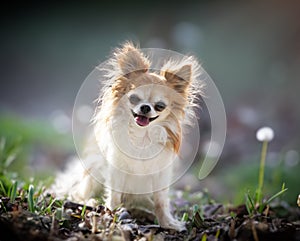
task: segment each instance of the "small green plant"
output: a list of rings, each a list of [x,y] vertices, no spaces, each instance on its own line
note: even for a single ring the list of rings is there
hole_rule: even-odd
[[[62,209],[63,203],[63,201],[52,197],[51,195],[49,198],[49,200],[46,200],[46,198],[43,198],[41,202],[40,213],[40,214],[44,215],[45,214],[52,214],[52,210],[55,209]]]
[[[265,169],[265,164],[267,153],[268,143],[273,139],[274,135],[274,134],[273,130],[269,127],[263,127],[258,130],[256,134],[257,140],[262,142],[262,148],[260,162],[258,180],[258,186],[255,192],[255,197],[253,198],[250,193],[249,190],[245,195],[246,203],[246,207],[249,214],[253,214],[256,210],[258,213],[262,213],[266,206],[271,203],[274,199],[278,197],[288,190],[285,188],[285,184],[282,185],[281,190],[269,198],[268,200],[264,201],[263,196],[264,177]]]
[[[81,215],[80,215],[82,219],[84,218],[86,210],[86,204],[84,204],[81,211]]]
[[[192,214],[192,221],[193,225],[197,227],[198,228],[202,227],[204,222],[204,218],[203,211],[196,203],[193,207]]]
[[[14,181],[10,187],[9,192],[9,197],[11,202],[14,202],[17,195],[17,191],[18,183],[17,181]]]
[[[184,212],[184,213],[181,219],[182,222],[187,222],[189,218],[189,216],[187,212]]]
[[[30,212],[35,212],[35,208],[34,195],[34,186],[32,185],[30,185],[28,190],[28,194],[27,198],[28,200],[28,207]]]
[[[4,195],[2,196],[7,196],[7,192],[5,187],[2,181],[0,179],[0,194]]]

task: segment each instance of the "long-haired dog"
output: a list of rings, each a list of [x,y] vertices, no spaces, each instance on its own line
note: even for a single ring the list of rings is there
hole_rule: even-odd
[[[175,161],[179,153],[184,133],[184,125],[192,125],[191,120],[195,115],[196,97],[201,91],[201,83],[199,83],[200,67],[194,57],[190,56],[175,60],[170,59],[166,60],[162,68],[158,70],[152,70],[149,58],[142,51],[131,43],[125,43],[120,48],[115,50],[105,69],[101,70],[105,73],[105,82],[98,100],[98,106],[93,119],[94,130],[92,143],[87,145],[83,162],[85,167],[71,165],[66,172],[58,176],[54,189],[58,196],[65,195],[70,200],[85,202],[104,193],[107,206],[113,209],[121,204],[128,209],[153,210],[161,227],[182,230],[186,229],[184,224],[171,216],[168,193]]]

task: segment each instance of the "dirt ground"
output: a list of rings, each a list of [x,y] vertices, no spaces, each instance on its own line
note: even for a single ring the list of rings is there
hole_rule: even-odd
[[[159,225],[151,223],[147,218],[139,219],[132,217],[131,213],[122,208],[115,211],[111,211],[101,205],[96,208],[94,208],[66,201],[61,209],[53,209],[51,214],[47,214],[41,215],[27,211],[27,203],[16,200],[11,204],[9,198],[1,197],[0,221],[0,241],[18,240],[37,241],[45,240],[54,241],[60,241],[64,240],[73,241],[93,240],[97,241],[108,240],[140,240],[144,241],[149,240],[200,240],[217,241],[215,240],[228,241],[232,240],[241,241],[274,241],[278,240],[295,241],[300,241],[300,209],[281,205],[274,207],[267,207],[263,214],[257,214],[249,216],[245,206],[244,205],[228,208],[221,204],[214,204],[206,205],[201,208],[201,212],[190,213],[188,209],[185,214],[178,212],[174,215],[185,215],[187,231],[179,232],[172,230],[161,229]]]

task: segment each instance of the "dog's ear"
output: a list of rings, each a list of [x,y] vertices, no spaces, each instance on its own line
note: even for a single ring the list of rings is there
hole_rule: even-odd
[[[148,59],[143,55],[141,51],[130,42],[127,42],[119,49],[114,53],[115,57],[120,68],[122,74],[127,77],[130,78],[131,76],[147,72],[149,68],[150,64]]]
[[[191,64],[187,64],[180,67],[177,68],[179,69],[170,69],[162,70],[162,72],[161,74],[165,77],[167,85],[171,87],[179,93],[183,94],[184,93],[185,93],[188,88],[189,84],[190,85],[192,74],[192,66]]]

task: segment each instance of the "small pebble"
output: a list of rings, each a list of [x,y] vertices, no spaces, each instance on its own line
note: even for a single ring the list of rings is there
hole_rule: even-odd
[[[131,215],[126,211],[123,211],[120,215],[118,220],[120,221],[126,219],[131,219]]]

